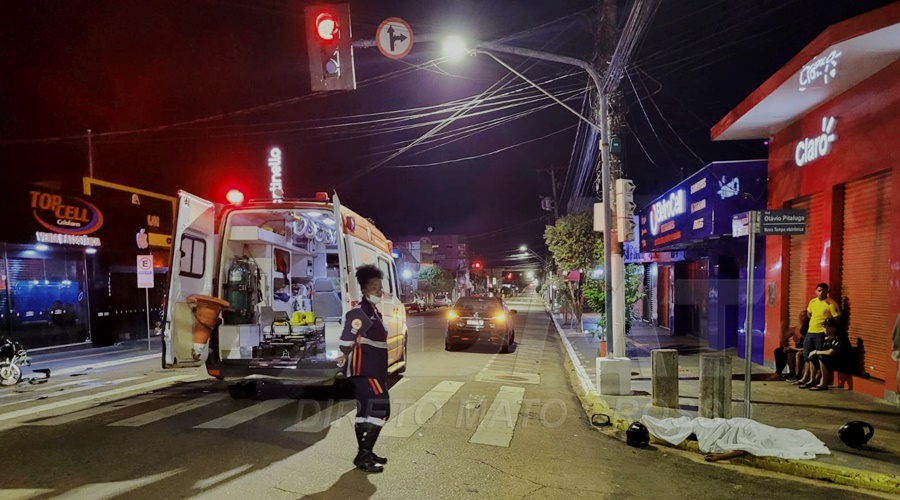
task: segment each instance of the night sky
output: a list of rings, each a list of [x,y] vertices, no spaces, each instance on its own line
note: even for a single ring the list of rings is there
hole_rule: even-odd
[[[541,210],[539,197],[552,194],[548,175],[538,170],[556,166],[564,207],[572,196],[591,196],[593,180],[578,184],[578,172],[586,130],[573,115],[524,85],[486,55],[455,62],[441,61],[440,43],[418,43],[404,60],[388,60],[374,48],[355,50],[356,92],[310,93],[302,9],[307,3],[285,0],[7,0],[0,8],[0,160],[3,174],[2,195],[32,182],[53,181],[74,190],[88,171],[86,129],[94,131],[94,173],[97,178],[172,195],[180,188],[222,202],[227,189],[240,188],[250,197],[267,196],[266,149],[277,144],[285,153],[285,195],[296,198],[336,189],[344,204],[375,220],[389,237],[433,232],[469,235],[475,256],[496,265],[523,242],[539,250],[547,213]],[[653,197],[711,161],[766,157],[762,142],[711,143],[708,129],[829,25],[889,3],[885,0],[665,0],[637,49],[620,87],[628,107],[624,160],[626,175],[636,180],[640,200]],[[387,17],[404,17],[418,35],[461,34],[591,60],[597,1],[480,1],[350,1],[353,39],[372,38],[379,23]],[[568,67],[500,56],[577,109],[582,109],[587,77]],[[488,89],[500,91],[436,137],[363,176],[357,175],[428,131],[438,121],[449,116],[447,103],[476,96]],[[619,1],[621,23],[634,2]]]

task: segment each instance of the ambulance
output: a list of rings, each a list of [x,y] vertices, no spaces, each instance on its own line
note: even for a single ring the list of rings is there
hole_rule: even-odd
[[[205,366],[208,373],[218,379],[232,382],[228,392],[235,398],[252,397],[259,381],[309,386],[331,385],[342,376],[336,361],[340,355],[339,344],[344,315],[362,297],[353,272],[359,265],[374,264],[384,273],[383,300],[379,306],[388,330],[389,373],[402,373],[406,369],[408,328],[391,243],[372,222],[342,206],[336,194],[331,201],[326,193],[317,193],[314,199],[257,201],[222,206],[183,191],[178,194],[163,336],[163,367],[169,369]]]

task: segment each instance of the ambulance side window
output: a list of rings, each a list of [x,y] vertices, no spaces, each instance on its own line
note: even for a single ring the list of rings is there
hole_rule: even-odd
[[[393,286],[391,278],[391,269],[389,263],[385,260],[379,256],[378,261],[378,268],[382,271],[383,275],[383,292],[393,295]]]
[[[183,235],[180,248],[180,268],[179,275],[194,278],[202,278],[205,272],[205,266],[206,260],[205,256],[206,248],[206,242],[202,239],[188,235]]]

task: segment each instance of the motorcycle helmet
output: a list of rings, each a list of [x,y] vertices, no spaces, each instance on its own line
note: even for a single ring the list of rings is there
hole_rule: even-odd
[[[644,447],[648,445],[650,440],[650,435],[648,430],[645,425],[639,422],[633,422],[626,431],[626,442],[629,446],[638,447]]]
[[[854,448],[861,448],[871,439],[874,434],[874,428],[868,423],[860,421],[851,421],[841,426],[838,432],[839,438],[848,446]]]

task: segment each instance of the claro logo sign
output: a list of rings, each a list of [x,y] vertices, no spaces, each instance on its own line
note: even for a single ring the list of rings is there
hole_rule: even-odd
[[[72,235],[83,235],[90,234],[98,230],[103,225],[103,216],[98,208],[85,200],[37,191],[30,191],[31,206],[35,220],[45,228],[56,233]]]
[[[832,148],[832,144],[839,138],[835,132],[837,121],[836,117],[822,117],[821,134],[815,137],[810,138],[806,138],[798,142],[795,148],[795,163],[799,168],[817,159],[828,155]]]

